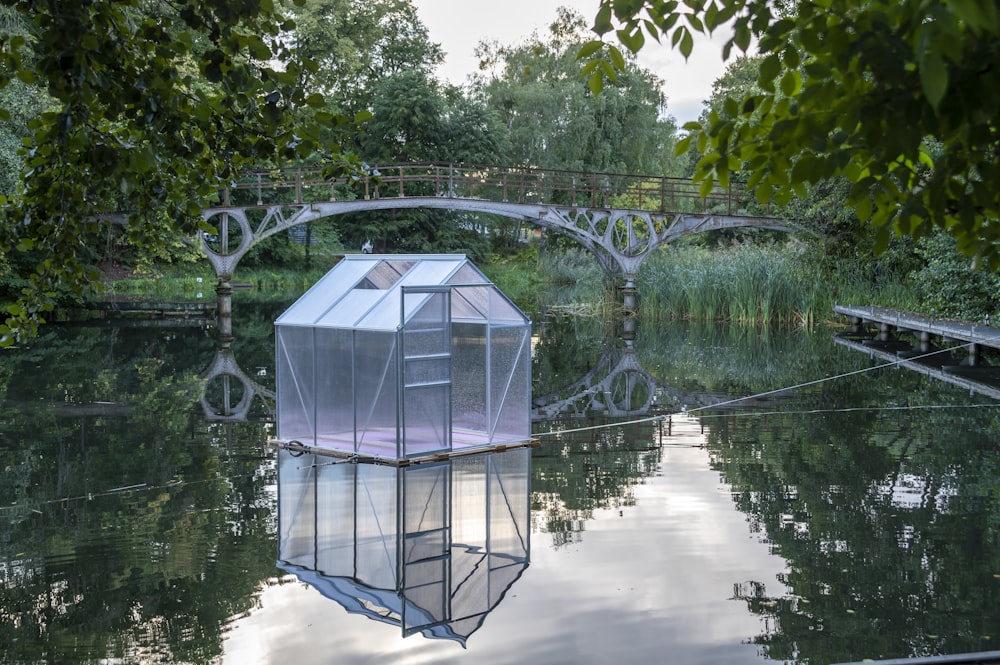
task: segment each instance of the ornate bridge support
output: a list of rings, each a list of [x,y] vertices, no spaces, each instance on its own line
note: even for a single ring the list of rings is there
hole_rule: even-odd
[[[254,399],[261,398],[265,412],[272,420],[275,413],[276,393],[254,381],[243,372],[228,347],[219,347],[211,364],[202,374],[206,389],[199,400],[207,422],[243,422],[247,421]],[[214,405],[209,402],[208,387],[216,381],[221,382],[222,405]],[[234,393],[238,399],[233,403]]]

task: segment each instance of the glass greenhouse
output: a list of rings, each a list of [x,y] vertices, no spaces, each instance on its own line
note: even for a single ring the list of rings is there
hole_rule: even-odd
[[[276,320],[277,405],[277,439],[344,453],[399,460],[460,450],[527,442],[530,438],[530,320],[465,257],[461,255],[348,255]]]
[[[324,462],[321,456],[278,448],[279,565],[352,613],[400,627],[404,637],[421,631],[426,637],[452,639],[464,645],[530,564],[530,448],[522,447],[500,452],[486,452],[402,467],[387,465]]]

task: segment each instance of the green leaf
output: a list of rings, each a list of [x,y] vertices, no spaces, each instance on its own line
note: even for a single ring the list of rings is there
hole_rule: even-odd
[[[923,53],[920,64],[919,71],[922,90],[929,104],[937,111],[948,87],[948,72],[943,58],[933,50],[928,50]]]
[[[798,93],[801,88],[801,78],[798,71],[791,70],[786,72],[782,77],[781,82],[781,90],[784,95],[788,97],[791,97]]]
[[[604,46],[604,42],[600,40],[592,40],[585,43],[579,50],[575,59],[580,60],[588,58],[601,50]]]
[[[612,65],[619,71],[624,71],[626,67],[626,62],[623,54],[616,46],[608,44],[608,52]]]
[[[595,97],[600,95],[604,86],[604,77],[599,70],[595,70],[588,79],[587,84],[590,91]]]
[[[689,31],[685,31],[680,43],[680,51],[686,60],[688,59],[693,51],[693,37]]]
[[[779,56],[773,53],[763,59],[760,64],[758,76],[758,84],[765,90],[770,91],[774,91],[773,80],[777,77],[781,70],[781,64]]]
[[[749,49],[751,38],[751,34],[748,26],[744,23],[739,23],[735,28],[734,42],[744,53]]]
[[[592,29],[597,35],[603,35],[613,30],[612,17],[612,9],[610,0],[602,0],[602,2],[595,19]]]
[[[867,222],[871,217],[873,209],[873,203],[870,197],[864,197],[854,203],[855,214],[860,222]]]
[[[620,42],[633,53],[638,52],[643,46],[645,38],[641,30],[637,27],[630,31],[624,27],[617,32],[617,36]]]

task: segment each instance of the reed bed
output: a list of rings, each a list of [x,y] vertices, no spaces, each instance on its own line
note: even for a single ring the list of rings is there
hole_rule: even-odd
[[[646,319],[681,319],[705,321],[726,321],[743,325],[753,325],[769,323],[811,325],[831,310],[832,302],[828,278],[824,271],[813,267],[802,250],[792,246],[746,245],[720,250],[691,247],[661,251],[647,260],[637,280],[639,314]]]

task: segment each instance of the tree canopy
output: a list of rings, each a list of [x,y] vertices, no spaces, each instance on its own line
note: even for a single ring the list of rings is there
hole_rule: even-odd
[[[329,114],[303,124],[303,110],[322,105],[323,96],[307,92],[303,82],[312,65],[297,58],[289,37],[294,26],[271,0],[177,0],[167,3],[132,0],[65,1],[61,0],[3,0],[4,20],[0,28],[0,88],[6,88],[3,101],[17,99],[8,92],[21,83],[36,86],[51,98],[50,109],[31,119],[22,145],[25,164],[19,191],[3,192],[0,252],[0,268],[11,253],[30,264],[31,274],[16,301],[6,304],[5,320],[0,326],[0,345],[31,335],[59,289],[82,294],[96,284],[96,271],[87,261],[88,246],[95,243],[110,212],[124,216],[125,235],[137,246],[157,247],[180,233],[190,237],[203,226],[198,213],[247,164],[275,163],[320,149],[315,129],[322,124],[350,124]],[[351,168],[352,162],[336,145],[324,144],[329,161]],[[8,103],[0,112],[3,121],[18,111]]]
[[[661,89],[662,82],[650,72],[638,66],[633,59],[623,60],[621,74],[598,96],[592,95],[580,80],[576,53],[588,37],[586,23],[581,14],[562,8],[545,35],[534,34],[518,46],[482,42],[477,48],[482,73],[474,80],[474,88],[501,117],[510,134],[510,163],[537,167],[605,172],[675,174],[676,164],[671,156],[676,128],[674,121],[666,115],[666,99]]]
[[[648,38],[667,40],[686,57],[695,49],[695,34],[731,29],[723,57],[755,48],[761,58],[756,91],[726,100],[722,111],[713,110],[700,122],[686,124],[689,135],[678,144],[679,151],[696,144],[702,154],[694,175],[706,189],[743,168],[759,199],[786,202],[812,185],[841,175],[850,182],[848,201],[861,220],[877,228],[876,248],[885,248],[893,232],[922,237],[940,227],[953,235],[963,253],[994,268],[1000,268],[1000,166],[996,158],[999,133],[996,111],[1000,106],[1000,12],[993,0],[877,0],[861,3],[851,0],[775,3],[764,0],[642,0],[602,0],[593,29],[601,37],[613,34],[628,52],[639,52]],[[618,47],[594,39],[580,50],[592,90],[598,91],[624,60]]]

